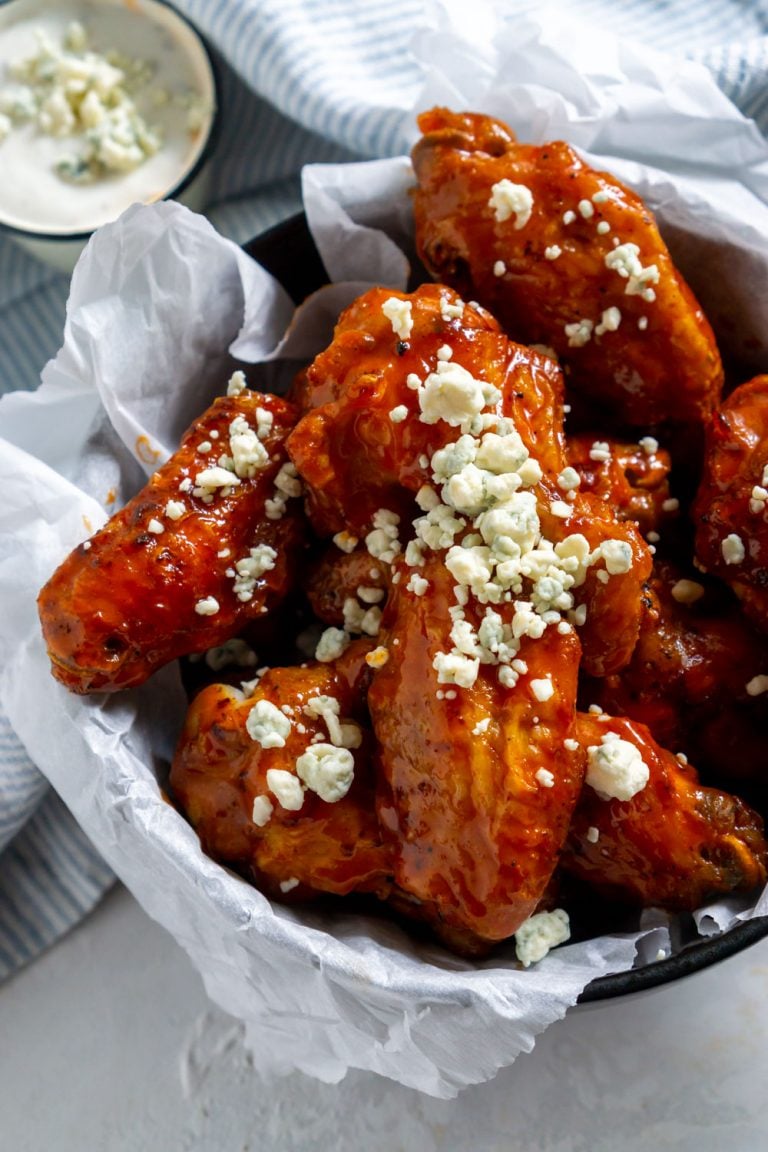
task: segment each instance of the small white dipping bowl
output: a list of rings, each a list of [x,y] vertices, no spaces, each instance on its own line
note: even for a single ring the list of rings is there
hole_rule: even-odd
[[[204,41],[187,20],[162,0],[64,0],[54,5],[42,0],[9,0],[0,6],[0,100],[20,84],[8,72],[9,65],[37,54],[39,30],[61,48],[68,28],[74,21],[84,25],[89,49],[101,55],[114,50],[130,60],[147,62],[153,74],[131,94],[146,123],[159,130],[162,142],[158,151],[130,170],[103,176],[90,183],[68,182],[57,173],[56,163],[82,149],[83,136],[54,136],[41,131],[34,119],[16,122],[0,142],[0,231],[10,236],[30,252],[63,271],[71,271],[94,229],[114,219],[132,203],[175,199],[198,211],[204,207],[207,194],[208,163],[214,146],[218,116],[216,74]],[[190,103],[197,110],[194,130],[189,127]]]

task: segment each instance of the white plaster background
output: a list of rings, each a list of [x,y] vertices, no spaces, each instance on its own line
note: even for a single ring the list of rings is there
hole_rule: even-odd
[[[339,1086],[327,1086],[298,1074],[266,1083],[255,1075],[242,1044],[240,1026],[211,1004],[185,955],[165,931],[152,922],[124,889],[119,888],[64,941],[0,989],[0,1149],[4,1152],[764,1152],[768,1145],[768,941],[675,986],[601,1007],[574,1011],[539,1038],[534,1051],[486,1085],[468,1089],[455,1101],[437,1101],[366,1073],[351,1073]]]

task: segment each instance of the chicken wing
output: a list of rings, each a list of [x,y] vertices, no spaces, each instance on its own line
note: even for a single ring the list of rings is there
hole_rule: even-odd
[[[704,470],[693,509],[697,556],[706,569],[729,584],[739,598],[746,614],[764,631],[768,631],[768,375],[762,375],[738,387],[724,402],[707,429]]]
[[[378,288],[363,294],[341,315],[331,345],[317,357],[307,372],[305,402],[311,407],[289,438],[288,452],[308,487],[309,516],[320,536],[348,530],[359,537],[369,531],[375,512],[383,508],[402,516],[411,515],[414,495],[432,480],[431,457],[462,433],[496,426],[500,415],[508,416],[529,452],[534,447],[542,469],[558,472],[564,452],[561,373],[551,359],[509,342],[486,311],[463,302],[449,289],[426,284],[410,295]],[[446,421],[440,414],[452,406]]]
[[[711,788],[700,787],[695,770],[658,745],[645,726],[629,719],[578,713],[574,731],[588,758],[586,784],[575,811],[561,866],[610,898],[640,905],[693,910],[715,895],[749,890],[765,882],[768,853],[760,817],[737,798]]]
[[[615,422],[644,426],[667,420],[701,422],[717,403],[722,383],[721,362],[710,326],[687,285],[678,273],[649,211],[635,194],[608,174],[593,170],[564,142],[536,146],[521,144],[503,124],[486,116],[434,108],[418,117],[423,136],[412,150],[418,185],[414,199],[418,252],[432,276],[490,309],[513,339],[551,346],[565,366],[568,383]]]
[[[400,888],[424,904],[437,932],[467,931],[490,942],[508,937],[535,909],[551,878],[582,781],[584,759],[567,741],[574,712],[579,646],[575,633],[548,626],[536,639],[523,634],[527,613],[512,604],[484,614],[456,606],[452,578],[441,556],[434,555],[418,570],[420,583],[409,579],[407,566],[400,564],[381,628],[389,658],[376,672],[367,698],[377,743],[380,780],[378,820],[393,847],[395,879]],[[462,659],[450,650],[457,643],[479,655]]]
[[[677,514],[677,501],[671,498],[669,483],[671,460],[668,451],[659,448],[654,438],[646,438],[638,443],[617,440],[609,436],[582,433],[568,436],[566,446],[568,463],[579,475],[579,491],[588,492],[607,503],[619,518],[634,521],[643,535],[652,531],[657,533],[673,521]]]
[[[768,680],[768,641],[751,627],[730,595],[717,582],[695,573],[692,579],[671,563],[657,561],[646,592],[643,619],[637,644],[629,664],[619,672],[598,680],[584,678],[579,693],[584,704],[598,704],[610,715],[625,715],[646,725],[662,746],[686,753],[707,777],[730,786],[752,784],[756,795],[768,792],[768,769],[766,765],[765,734],[768,729],[768,692],[758,691]]]
[[[138,685],[162,665],[183,654],[208,649],[241,632],[245,626],[275,605],[292,586],[298,557],[305,544],[305,529],[299,502],[289,498],[301,490],[284,448],[285,437],[295,422],[295,410],[279,398],[248,391],[218,399],[187,432],[178,451],[102,529],[72,552],[42,589],[37,603],[54,676],[74,692],[112,691]]]
[[[212,685],[201,692],[192,703],[172,767],[170,782],[174,797],[198,833],[204,850],[216,859],[248,871],[265,891],[282,899],[289,892],[302,899],[315,892],[342,894],[367,891],[385,899],[391,887],[391,852],[380,835],[375,813],[370,734],[366,727],[364,696],[368,668],[364,659],[372,643],[357,640],[336,664],[267,670],[249,696],[225,685]]]
[[[375,560],[388,563],[403,550],[413,566],[423,548],[446,548],[477,530],[480,536],[469,545],[479,582],[488,565],[510,575],[502,594],[523,592],[515,566],[521,543],[494,543],[520,535],[526,550],[534,542],[527,528],[540,528],[552,549],[578,534],[571,560],[577,571],[566,608],[580,608],[585,666],[596,675],[615,670],[629,659],[639,629],[642,586],[652,567],[649,551],[632,524],[619,522],[605,502],[588,493],[581,496],[565,465],[560,371],[549,358],[506,340],[489,317],[441,287],[429,284],[409,295],[376,289],[357,299],[342,317],[331,345],[308,369],[310,410],[288,439],[288,450],[306,486],[310,517],[317,532],[359,536]]]
[[[305,581],[305,589],[309,602],[316,617],[327,624],[342,627],[349,623],[351,614],[363,613],[372,606],[382,606],[386,598],[389,584],[390,565],[376,562],[365,548],[356,548],[354,539],[348,535],[340,538],[346,549],[352,543],[354,550],[347,552],[332,544],[310,568]]]

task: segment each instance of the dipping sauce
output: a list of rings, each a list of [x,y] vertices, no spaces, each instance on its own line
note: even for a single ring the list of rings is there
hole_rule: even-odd
[[[87,232],[113,219],[132,203],[164,199],[194,167],[208,139],[215,107],[215,85],[207,53],[195,31],[170,8],[153,0],[79,0],[54,6],[44,0],[14,0],[0,9],[0,223],[23,231],[63,236]]]

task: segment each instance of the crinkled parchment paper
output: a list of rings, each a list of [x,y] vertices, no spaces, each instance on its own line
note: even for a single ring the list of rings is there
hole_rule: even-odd
[[[74,274],[62,351],[47,367],[38,393],[6,395],[0,404],[0,549],[2,701],[23,742],[109,862],[143,905],[187,950],[215,1001],[246,1023],[256,1066],[265,1071],[301,1070],[331,1082],[352,1066],[375,1071],[442,1098],[489,1077],[533,1046],[537,1034],[565,1013],[589,979],[630,967],[638,953],[646,960],[671,944],[666,918],[647,914],[639,931],[561,947],[529,971],[518,970],[511,946],[486,963],[467,964],[382,918],[272,905],[259,892],[203,855],[192,830],[163,797],[162,786],[186,706],[175,666],[164,670],[140,691],[81,699],[67,693],[50,677],[35,611],[35,593],[72,546],[93,532],[169,453],[184,428],[225,385],[229,352],[252,362],[312,354],[328,336],[334,313],[369,282],[405,286],[410,246],[409,163],[400,159],[342,167],[319,166],[305,171],[305,205],[321,251],[335,279],[365,282],[322,292],[301,311],[281,344],[292,306],[273,280],[204,222],[173,203],[131,210],[95,235]],[[462,40],[447,24],[418,41],[428,80],[418,107],[439,101],[502,115],[525,139],[566,138],[638,188],[657,212],[675,254],[713,318],[726,351],[752,367],[765,367],[768,324],[768,147],[751,125],[740,117],[700,67],[677,65],[592,32],[520,22],[489,49]],[[768,911],[767,892],[754,908],[726,900],[696,916],[704,933]]]

